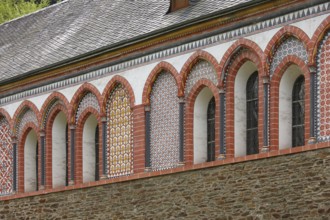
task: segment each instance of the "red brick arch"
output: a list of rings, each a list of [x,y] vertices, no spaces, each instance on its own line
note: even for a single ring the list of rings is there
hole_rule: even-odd
[[[52,164],[53,166],[52,157],[52,132],[53,124],[57,115],[62,111],[65,115],[68,124],[69,122],[69,114],[66,107],[61,104],[57,104],[51,111],[47,119],[45,128],[46,144],[45,149],[46,147],[45,154],[46,162],[45,167],[46,173],[45,184],[45,188],[48,189],[52,188]],[[70,151],[66,153],[68,153],[68,158],[70,161]],[[70,168],[70,164],[67,160],[68,164],[69,168]],[[69,169],[68,169],[69,172],[71,170]],[[70,136],[69,139],[70,141]]]
[[[24,193],[24,179],[25,175],[24,170],[24,153],[25,155],[24,149],[25,143],[27,136],[31,130],[34,130],[37,135],[37,143],[38,141],[40,147],[40,139],[38,127],[34,123],[30,122],[26,124],[22,130],[22,135],[19,141],[18,146],[18,156],[17,154],[18,160],[18,178],[17,176],[18,182],[18,192],[20,193]],[[38,170],[38,175],[39,179],[37,180],[40,187],[41,179],[41,157],[39,157],[38,164],[39,169]],[[41,149],[39,146],[39,156],[41,153]]]
[[[98,90],[95,86],[89,83],[84,83],[76,92],[73,97],[70,104],[72,108],[72,114],[69,116],[71,116],[70,123],[74,124],[76,122],[75,115],[76,112],[80,103],[80,102],[86,94],[90,92],[96,96],[100,108],[101,110],[102,102],[102,96]]]
[[[198,81],[195,84],[188,95],[186,100],[185,121],[185,148],[184,152],[185,156],[185,161],[187,165],[193,164],[194,158],[194,154],[193,150],[194,146],[193,140],[194,140],[193,134],[194,118],[194,107],[195,101],[201,90],[206,87],[211,90],[215,99],[216,104],[215,127],[215,152],[217,156],[220,148],[219,142],[220,132],[220,123],[219,125],[220,113],[219,109],[220,101],[219,90],[217,86],[213,84],[210,80],[203,78]]]
[[[231,45],[222,58],[220,62],[221,71],[219,77],[219,85],[223,85],[223,80],[225,76],[225,72],[229,64],[229,62],[233,57],[238,50],[242,48],[246,48],[254,54],[258,61],[254,63],[258,64],[258,69],[260,69],[264,68],[262,60],[264,59],[264,54],[260,47],[254,42],[245,38],[237,40],[234,44]],[[263,70],[261,73],[266,74]]]
[[[258,118],[261,119],[263,118],[263,105],[264,101],[263,90],[263,82],[262,78],[265,76],[264,69],[261,63],[261,57],[257,54],[250,51],[245,51],[240,54],[235,59],[231,65],[228,73],[226,83],[224,86],[226,90],[226,144],[227,148],[226,149],[226,157],[230,158],[235,155],[234,147],[235,129],[235,104],[234,106],[235,100],[234,92],[235,85],[235,81],[237,74],[240,69],[246,62],[250,61],[256,65],[258,72]],[[261,149],[263,141],[263,126],[262,119],[258,121],[259,143],[259,149]]]
[[[70,111],[70,104],[66,97],[61,93],[59,92],[53,92],[46,100],[42,106],[41,110],[40,111],[41,117],[40,124],[40,128],[44,127],[43,126],[44,120],[47,120],[47,118],[45,118],[48,110],[51,106],[52,102],[56,99],[63,102],[65,110],[65,114],[67,115]]]
[[[307,52],[308,57],[310,57],[311,51],[310,43],[310,39],[306,33],[301,29],[297,27],[293,26],[286,26],[282,28],[272,37],[272,38],[267,45],[264,54],[265,54],[263,62],[265,64],[265,68],[266,68],[265,72],[269,73],[269,64],[271,59],[272,53],[276,47],[280,44],[282,39],[285,37],[292,36],[296,38],[301,41],[304,45]]]
[[[75,155],[75,170],[74,174],[75,184],[79,184],[83,183],[83,131],[84,125],[86,121],[90,115],[94,115],[96,118],[98,122],[99,130],[99,141],[100,139],[99,146],[99,173],[101,176],[102,172],[102,163],[103,165],[102,158],[102,147],[103,149],[102,142],[102,123],[101,116],[97,110],[91,107],[88,107],[83,111],[78,120],[76,130],[76,134]]]
[[[218,77],[220,76],[220,70],[221,70],[220,66],[215,58],[209,53],[202,50],[198,50],[191,56],[189,58],[185,63],[182,68],[180,74],[180,75],[182,78],[182,84],[180,88],[182,89],[182,93],[184,93],[185,84],[189,74],[196,63],[200,60],[204,60],[210,63],[214,68]]]
[[[156,65],[156,66],[149,75],[146,82],[144,86],[142,98],[142,103],[145,105],[150,105],[150,96],[152,89],[152,87],[158,76],[163,70],[166,71],[168,71],[174,78],[176,82],[178,90],[178,97],[182,97],[183,95],[182,81],[181,77],[175,67],[170,64],[170,63],[163,61]]]
[[[309,61],[310,65],[315,66],[316,64],[318,49],[319,46],[325,35],[330,29],[330,16],[326,17],[323,22],[319,25],[314,34],[312,38],[310,46],[311,48],[311,55]]]
[[[116,85],[121,84],[125,88],[129,95],[130,101],[130,107],[133,108],[135,104],[135,97],[134,92],[130,84],[124,77],[117,75],[116,75],[108,82],[103,92],[102,97],[102,104],[101,109],[102,115],[104,115],[106,114],[106,110],[107,104],[110,94],[116,86]]]
[[[310,133],[310,108],[309,110],[310,104],[310,72],[308,67],[306,63],[298,57],[290,55],[285,57],[276,69],[270,83],[270,136],[269,134],[270,140],[270,150],[279,150],[279,88],[282,77],[287,69],[292,65],[297,65],[300,69],[305,79],[305,142],[307,143]]]
[[[35,104],[30,101],[26,100],[23,102],[22,102],[15,112],[15,113],[13,117],[13,134],[17,136],[16,131],[17,133],[16,129],[17,123],[21,116],[23,115],[21,115],[24,110],[27,109],[27,108],[32,110],[36,116],[38,123],[39,126],[40,122],[39,124],[40,119],[40,115],[39,111],[35,105]],[[35,130],[38,131],[39,129]]]

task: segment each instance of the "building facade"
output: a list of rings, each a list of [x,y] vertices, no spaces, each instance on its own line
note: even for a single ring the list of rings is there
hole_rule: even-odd
[[[70,190],[72,186],[81,187],[107,180],[141,174],[163,172],[167,170],[185,169],[200,164],[211,164],[215,161],[239,158],[256,158],[260,154],[299,150],[330,141],[330,4],[326,1],[283,0],[269,1],[242,0],[238,1],[184,1],[181,6],[177,1],[81,1],[69,0],[0,26],[0,153],[0,195],[7,199],[58,190]]]

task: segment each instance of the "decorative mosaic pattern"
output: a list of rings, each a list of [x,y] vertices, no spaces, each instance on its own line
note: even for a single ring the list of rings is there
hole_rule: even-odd
[[[59,102],[60,104],[60,101],[56,99],[54,99],[49,105],[46,111],[46,115],[45,113],[44,116],[42,123],[42,128],[43,130],[46,126],[46,123],[50,113]]]
[[[108,177],[114,177],[132,174],[133,172],[133,119],[132,112],[130,106],[130,98],[128,93],[124,87],[120,84],[111,92],[107,107],[107,141],[108,149],[107,147],[108,165]]]
[[[27,109],[26,111],[25,109],[25,113],[21,114],[21,118],[20,116],[17,122],[16,129],[16,133],[19,138],[22,134],[21,135],[22,130],[27,123],[31,122],[38,126],[38,122],[37,118],[35,114],[31,109]]]
[[[158,76],[152,88],[150,96],[150,136],[151,138],[150,143],[151,147],[150,151],[151,155],[151,168],[154,170],[160,170],[174,167],[178,165],[179,161],[179,99],[177,96],[177,86],[174,78],[169,72],[161,72]]]
[[[330,86],[329,88],[330,82],[330,32],[328,32],[320,45],[319,52],[317,60],[318,64],[317,79],[317,135],[318,141],[326,141],[330,139]]]
[[[79,104],[78,109],[76,115],[76,123],[77,123],[80,116],[86,108],[91,107],[92,107],[98,111],[99,113],[100,111],[100,107],[97,98],[94,94],[89,92],[83,97]]]
[[[263,29],[267,29],[292,23],[299,19],[325,12],[330,10],[330,3],[323,3],[321,4],[297,11],[256,23],[216,35],[205,38],[195,41],[179,45],[179,46],[170,48],[144,56],[121,63],[97,70],[75,77],[69,79],[47,84],[47,85],[8,96],[0,99],[0,105],[16,100],[18,100],[30,96],[34,96],[37,94],[58,89],[64,87],[81,82],[88,81],[94,78],[106,75],[107,73],[113,74],[121,70],[152,61],[156,59],[165,58],[173,55],[203,47],[209,45],[218,44],[222,42],[235,39],[253,33],[262,31]]]
[[[201,60],[197,62],[188,75],[185,88],[185,94],[187,97],[189,93],[197,81],[203,78],[207,79],[211,81],[216,85],[218,84],[217,81],[217,77],[216,72],[213,66],[208,62],[204,60]]]
[[[282,40],[282,41],[277,48],[273,51],[270,68],[270,76],[272,76],[275,71],[277,67],[283,59],[285,57],[289,55],[295,55],[301,59],[306,63],[308,62],[308,57],[307,52],[304,45],[301,41],[294,37],[289,37],[287,38]]]
[[[4,195],[12,193],[13,187],[13,149],[11,137],[11,133],[9,123],[4,119],[6,118],[1,118],[0,121],[0,195]]]

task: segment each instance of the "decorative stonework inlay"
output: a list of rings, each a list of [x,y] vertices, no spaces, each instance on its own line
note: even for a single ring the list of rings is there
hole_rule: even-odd
[[[330,80],[330,31],[325,36],[323,40],[320,44],[320,47],[318,53],[317,62],[318,66],[317,77],[317,122],[317,137],[318,141],[328,141],[330,138],[330,86],[329,88]]]
[[[154,82],[150,96],[150,140],[151,168],[154,170],[161,170],[171,168],[177,166],[179,162],[179,99],[177,96],[177,86],[174,77],[168,72],[163,72],[159,74],[155,82]]]
[[[289,37],[282,40],[282,41],[277,48],[273,51],[271,59],[270,72],[271,77],[275,71],[277,67],[284,58],[289,55],[294,55],[298,57],[304,61],[307,65],[308,59],[308,54],[303,43],[298,39],[294,37]]]
[[[63,102],[58,100],[59,99],[54,99],[49,105],[47,109],[45,115],[44,113],[44,118],[41,120],[43,120],[42,123],[42,128],[40,129],[45,129],[46,127],[46,125],[49,115],[51,112],[56,106],[56,105],[60,103],[63,104]]]
[[[188,75],[185,88],[185,96],[187,97],[192,88],[198,80],[202,79],[203,78],[207,79],[214,83],[214,85],[217,85],[217,75],[215,70],[213,66],[207,61],[203,60],[199,60],[194,66]]]
[[[34,112],[30,109],[26,109],[25,111],[19,118],[17,122],[16,129],[16,135],[19,137],[21,137],[22,133],[21,134],[22,130],[27,123],[31,122],[38,126],[38,121],[36,116]]]
[[[129,175],[133,173],[133,120],[132,111],[130,105],[130,98],[128,93],[126,89],[119,83],[114,90],[110,94],[107,106],[107,139],[108,173],[108,177],[116,177],[125,175]]]
[[[13,147],[12,143],[10,127],[9,124],[6,119],[2,117],[0,120],[0,196],[9,194],[13,192]]]
[[[100,107],[97,98],[93,93],[89,92],[82,98],[82,99],[79,104],[76,115],[76,124],[78,121],[80,116],[83,112],[83,111],[89,107],[91,107],[100,112]]]

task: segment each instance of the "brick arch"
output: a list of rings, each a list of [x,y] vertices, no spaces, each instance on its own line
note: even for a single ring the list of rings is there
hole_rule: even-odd
[[[69,121],[70,117],[66,107],[61,104],[57,104],[51,111],[48,116],[48,118],[46,122],[45,131],[46,138],[45,155],[46,161],[45,168],[46,172],[45,183],[45,188],[48,189],[52,188],[52,164],[53,166],[52,159],[52,132],[53,124],[57,115],[62,111],[65,115],[69,127]],[[70,158],[68,154],[68,160]],[[66,153],[70,153],[70,150],[69,152]],[[70,171],[70,169],[67,170]],[[70,136],[69,139],[70,141]]]
[[[178,89],[178,97],[182,97],[183,96],[183,92],[182,81],[181,77],[175,67],[169,63],[164,61],[163,61],[156,65],[156,66],[149,75],[144,87],[143,91],[142,102],[143,103],[146,105],[150,105],[150,96],[152,89],[152,87],[156,80],[159,74],[164,70],[169,72],[174,78],[176,82]]]
[[[204,60],[210,63],[214,68],[218,77],[220,76],[220,70],[221,70],[220,66],[215,58],[209,53],[202,50],[197,50],[193,55],[189,57],[190,58],[186,61],[181,70],[180,75],[182,78],[181,82],[182,82],[180,87],[182,90],[182,94],[184,91],[185,87],[188,76],[190,72],[196,63],[200,60]]]
[[[52,103],[54,100],[58,100],[63,102],[65,109],[66,109],[65,112],[67,115],[70,111],[70,104],[66,97],[61,93],[56,91],[57,92],[53,92],[46,100],[42,106],[41,110],[40,111],[41,116],[40,119],[40,126],[42,129],[44,121],[45,120],[47,120],[47,118],[45,118],[48,110],[52,105]]]
[[[106,110],[107,104],[110,94],[116,86],[116,85],[121,84],[125,88],[129,95],[130,100],[130,104],[131,108],[133,108],[135,104],[135,97],[134,92],[130,84],[124,77],[117,75],[116,75],[108,82],[102,94],[102,104],[101,109],[102,115],[104,115],[106,114]]]
[[[84,125],[86,121],[90,115],[94,115],[96,118],[98,123],[99,131],[99,173],[101,177],[102,171],[102,163],[103,165],[102,158],[102,147],[103,149],[102,142],[102,122],[100,113],[95,109],[91,107],[87,107],[82,113],[77,122],[76,133],[75,157],[75,167],[74,176],[75,184],[79,184],[83,183],[83,131]]]
[[[265,50],[264,53],[265,54],[263,62],[265,65],[265,72],[269,73],[270,64],[272,53],[277,46],[280,45],[282,39],[286,37],[292,36],[296,38],[301,41],[304,45],[307,52],[307,54],[309,58],[311,53],[310,46],[310,39],[306,33],[301,29],[297,27],[293,26],[286,26],[282,28],[281,28],[272,38],[267,45]]]
[[[311,55],[309,61],[310,65],[315,66],[316,64],[318,50],[321,42],[327,33],[330,29],[330,16],[328,16],[328,17],[324,19],[322,23],[319,25],[314,34],[312,37],[310,46],[311,48]]]
[[[193,141],[194,139],[193,135],[194,117],[194,107],[195,101],[201,90],[206,87],[210,89],[213,94],[215,98],[216,105],[215,128],[215,152],[217,156],[220,148],[219,142],[220,132],[220,122],[219,124],[220,113],[219,109],[220,101],[219,90],[217,86],[213,84],[210,80],[203,78],[196,82],[188,95],[186,100],[185,119],[185,145],[184,156],[186,164],[189,165],[193,164],[194,158],[194,151],[193,153],[194,145]]]
[[[35,104],[28,100],[24,100],[26,101],[22,102],[15,112],[14,116],[13,117],[13,134],[16,135],[16,128],[18,121],[22,115],[23,111],[27,109],[31,109],[34,113],[36,116],[38,123],[39,126],[40,122],[39,124],[40,119],[40,115],[39,111],[35,105]]]
[[[269,117],[270,123],[270,150],[278,150],[279,148],[279,90],[280,82],[284,74],[288,68],[292,65],[297,65],[301,71],[304,76],[305,80],[305,142],[306,144],[310,135],[310,93],[309,94],[310,88],[310,72],[308,67],[306,63],[297,56],[290,55],[285,57],[276,69],[272,78],[270,82],[270,119]]]
[[[101,110],[102,102],[102,96],[98,90],[95,86],[89,83],[84,83],[75,93],[70,103],[71,107],[71,113],[73,113],[69,116],[71,116],[70,123],[74,124],[76,122],[75,115],[76,113],[81,100],[83,99],[86,94],[90,92],[91,93],[95,95],[98,101],[98,103]]]
[[[236,41],[235,42],[235,43],[231,45],[222,58],[220,62],[221,71],[219,77],[219,85],[223,85],[223,80],[225,76],[226,72],[227,69],[230,64],[229,63],[233,58],[233,57],[236,53],[238,51],[243,48],[247,49],[252,52],[258,61],[258,68],[264,68],[263,65],[264,54],[261,48],[254,42],[250,40],[246,39],[240,39]],[[266,72],[262,71],[261,72],[265,74],[265,73]]]
[[[18,162],[18,172],[17,176],[18,184],[17,182],[18,188],[18,192],[20,193],[24,193],[24,176],[25,178],[24,169],[24,148],[27,136],[31,130],[34,130],[37,135],[37,141],[40,147],[40,143],[39,139],[40,139],[38,127],[34,123],[30,122],[26,124],[22,130],[22,135],[19,141],[18,146],[18,151],[17,149],[18,155],[17,154]],[[41,180],[40,176],[41,172],[41,160],[39,156],[38,164],[39,169],[38,170],[38,175],[39,179],[37,180],[40,187],[41,183],[40,180]],[[39,155],[41,154],[41,149],[39,146]]]
[[[261,58],[256,53],[252,53],[248,51],[244,51],[235,58],[230,67],[227,77],[226,84],[222,84],[226,91],[226,120],[225,118],[226,124],[226,141],[226,157],[230,158],[235,155],[235,140],[234,142],[235,134],[235,114],[234,116],[235,110],[235,90],[234,92],[235,84],[235,80],[238,72],[241,68],[246,62],[250,61],[256,65],[258,72],[258,120],[263,118],[263,105],[264,101],[263,92],[263,83],[262,78],[266,75],[263,67],[261,63]],[[258,124],[259,140],[259,150],[262,146],[263,141],[263,136],[262,132],[263,128],[263,124],[261,120],[259,120]]]

